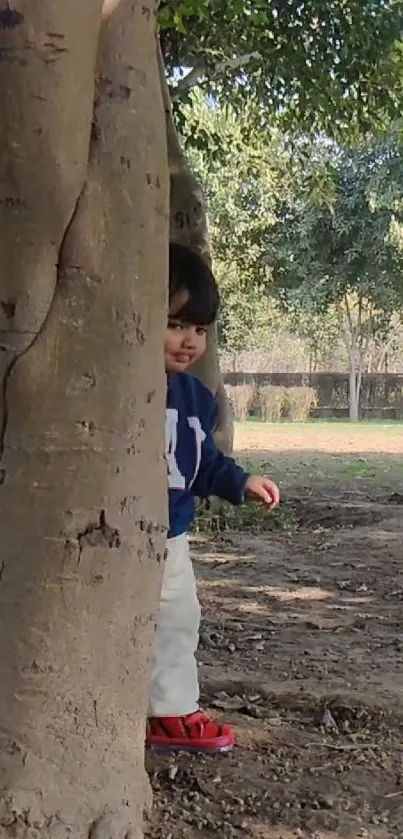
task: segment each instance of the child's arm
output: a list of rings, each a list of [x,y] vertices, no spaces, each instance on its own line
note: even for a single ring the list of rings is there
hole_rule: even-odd
[[[233,459],[221,453],[216,447],[211,433],[209,433],[201,445],[201,458],[199,468],[191,490],[193,494],[201,498],[206,498],[214,496],[224,499],[235,505],[239,505],[244,501],[246,484],[249,476]]]
[[[231,458],[221,453],[215,445],[211,431],[209,431],[201,446],[201,459],[196,478],[192,486],[192,493],[201,498],[206,498],[210,496],[217,496],[237,506],[247,500],[258,500],[270,509],[276,507],[280,500],[278,488],[274,482],[262,476],[252,476],[247,473]],[[213,418],[209,427],[213,428]]]

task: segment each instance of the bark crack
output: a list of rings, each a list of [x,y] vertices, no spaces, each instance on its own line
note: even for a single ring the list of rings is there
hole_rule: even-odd
[[[102,546],[111,549],[118,549],[121,545],[121,538],[119,530],[110,526],[106,521],[106,517],[105,510],[100,510],[99,519],[98,523],[91,523],[82,531],[77,534],[77,539],[79,550],[77,561],[77,567],[80,565],[82,553],[85,547],[97,547]]]
[[[52,298],[47,311],[41,324],[37,332],[34,333],[32,339],[23,350],[15,355],[9,363],[5,371],[1,385],[3,410],[3,414],[0,429],[0,465],[4,455],[5,440],[8,424],[9,414],[8,410],[7,391],[9,381],[14,368],[16,364],[34,345],[37,340],[41,335],[46,326],[49,316],[54,304],[60,280],[64,272],[62,264],[62,260],[65,243],[78,212],[87,182],[86,177],[80,190],[70,218],[64,231],[58,251],[58,256],[55,281]]]
[[[97,700],[93,699],[93,707],[94,715],[95,725],[98,729],[99,726],[98,711],[98,705]]]

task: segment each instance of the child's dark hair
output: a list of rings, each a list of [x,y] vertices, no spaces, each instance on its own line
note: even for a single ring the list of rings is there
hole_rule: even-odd
[[[181,308],[175,313],[174,318],[185,322],[202,326],[210,326],[216,319],[219,306],[219,293],[215,279],[209,267],[199,255],[187,247],[176,243],[170,243],[169,250],[169,303],[175,295],[181,292],[187,293],[187,297]]]

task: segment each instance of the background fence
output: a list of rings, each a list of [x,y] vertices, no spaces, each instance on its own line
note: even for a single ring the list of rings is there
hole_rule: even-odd
[[[224,383],[230,387],[248,385],[254,387],[253,396],[247,412],[249,416],[262,416],[260,390],[267,387],[291,389],[310,388],[315,392],[316,397],[310,410],[310,416],[325,419],[348,418],[348,374],[332,373],[238,373],[224,373]],[[403,419],[403,375],[393,374],[363,374],[361,397],[361,417],[365,419]]]

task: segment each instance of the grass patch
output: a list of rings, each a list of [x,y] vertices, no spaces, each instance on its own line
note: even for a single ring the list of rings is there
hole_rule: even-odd
[[[345,468],[345,475],[361,480],[375,478],[377,477],[377,471],[375,467],[367,461],[363,459],[358,459],[354,462],[348,464]]]
[[[243,457],[241,453],[236,459],[246,471],[253,474],[260,473],[268,476],[279,484],[281,492],[289,497],[297,496],[302,492],[304,496],[307,491],[326,495],[330,491],[331,496],[335,492],[361,490],[375,496],[383,492],[401,491],[403,484],[403,458],[395,455],[357,455],[331,454],[286,453],[274,452],[264,457],[257,451],[255,456]]]
[[[241,422],[235,422],[235,427],[239,426],[247,429],[251,429],[255,428],[261,430],[266,427],[275,429],[280,427],[283,429],[288,427],[293,431],[300,429],[304,430],[308,433],[312,428],[319,429],[328,430],[332,428],[339,430],[344,430],[351,435],[361,431],[381,432],[382,430],[395,431],[401,433],[403,425],[403,420],[390,420],[366,419],[359,422],[353,422],[344,419],[330,418],[327,420],[311,418],[305,421],[298,421],[292,422],[286,418],[279,421],[268,421],[254,415]]]
[[[192,530],[196,533],[205,534],[218,534],[229,531],[256,533],[279,531],[292,531],[296,529],[298,524],[295,512],[291,506],[285,502],[278,508],[272,512],[267,512],[259,503],[250,503],[236,507],[223,503],[218,506],[213,502],[205,501],[199,505]]]

